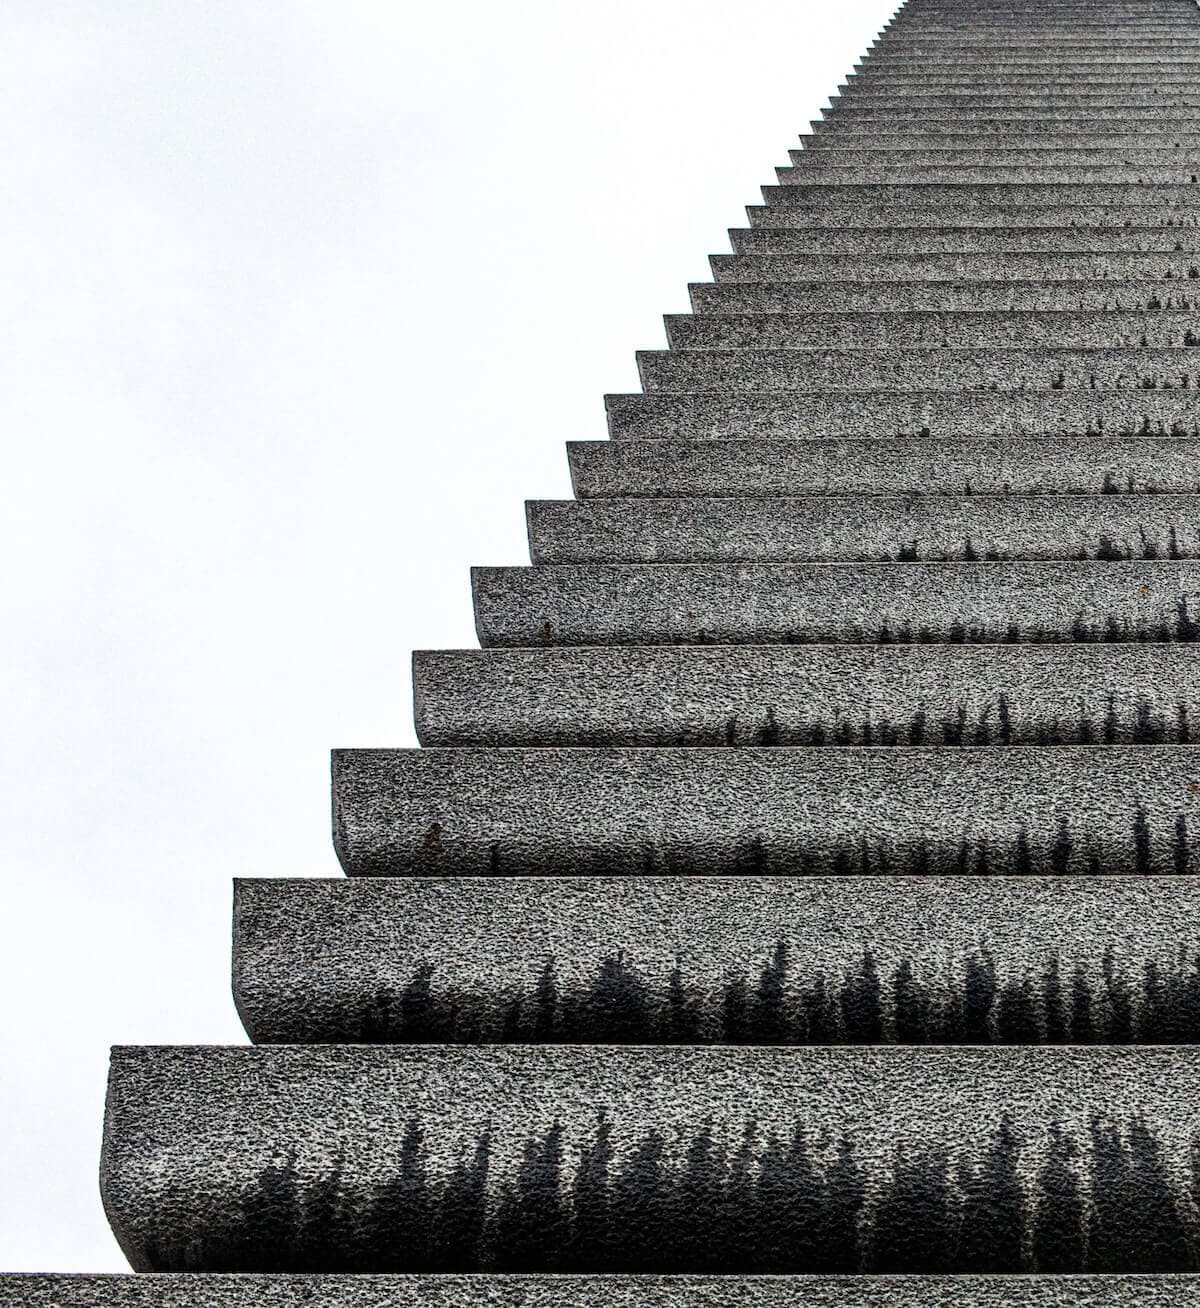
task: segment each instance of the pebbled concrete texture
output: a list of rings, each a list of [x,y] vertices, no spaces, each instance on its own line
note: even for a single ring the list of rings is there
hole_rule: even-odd
[[[1200,629],[1200,563],[1190,561],[1084,562],[1016,562],[849,564],[600,564],[518,568],[476,568],[472,575],[476,625],[482,646],[822,643],[830,642],[1023,643],[1195,640]]]
[[[1002,744],[1183,743],[1200,740],[1200,645],[1129,644],[1094,646],[924,646],[916,645],[720,647],[682,646],[419,651],[413,655],[414,711],[418,737],[426,746],[671,746]]]
[[[835,350],[867,348],[885,350],[940,348],[1005,349],[1171,349],[1200,345],[1200,305],[1190,311],[1162,310],[1151,313],[1114,310],[1083,312],[1066,309],[1054,311],[937,311],[789,314],[669,315],[664,318],[670,350],[676,351],[752,349],[757,351],[807,349]],[[870,244],[870,236],[850,231],[845,238]],[[1165,239],[1175,239],[1167,228]]]
[[[1026,230],[1052,228],[1099,227],[1111,232],[1130,226],[1142,230],[1165,227],[1179,229],[1179,238],[1187,240],[1187,230],[1200,223],[1195,210],[1169,206],[1155,207],[1130,204],[1065,204],[995,203],[986,207],[965,202],[929,207],[910,202],[849,204],[838,203],[835,196],[825,204],[787,205],[750,205],[746,211],[752,227],[776,230],[791,228],[822,229],[840,231],[844,229],[903,228],[912,231],[915,240],[923,229],[984,229],[995,227]]]
[[[1045,182],[1075,184],[1123,182],[1144,185],[1159,183],[1187,183],[1200,179],[1200,163],[1181,162],[1173,164],[1125,163],[1059,165],[945,164],[902,164],[850,165],[844,168],[822,162],[815,153],[806,163],[776,169],[777,180],[784,185],[814,180],[830,186],[853,185],[876,182],[985,183]]]
[[[527,517],[531,557],[533,564],[763,562],[935,560],[1200,558],[1200,496],[983,496],[931,497],[918,493],[909,496],[764,498],[650,498],[527,502]]]
[[[684,441],[607,440],[567,443],[574,492],[579,499],[664,496],[879,495],[918,493],[928,496],[1017,494],[1200,494],[1200,440],[1193,438],[1141,437],[1075,437],[1048,441],[1032,437],[918,439],[881,436],[859,439]]]
[[[758,279],[723,280],[718,284],[692,284],[689,288],[693,310],[696,315],[843,313],[865,315],[877,312],[1145,312],[1189,312],[1200,304],[1200,283],[1191,277],[1144,280],[1075,278],[1068,280],[971,279],[967,276],[872,280],[865,260],[856,277],[844,276],[804,282],[798,275],[809,270],[795,266],[793,278],[770,276],[764,267]],[[742,256],[738,259],[783,259],[789,256]],[[999,263],[1004,256],[990,256]],[[810,255],[809,263],[821,261]]]
[[[807,281],[864,280],[897,281],[918,280],[1039,281],[1068,282],[1075,280],[1155,282],[1200,280],[1200,264],[1196,255],[1186,251],[1161,253],[1056,253],[1016,251],[1002,254],[971,253],[881,254],[775,254],[713,255],[710,260],[715,281]]]
[[[337,1271],[370,1270],[1008,1272],[1061,1270],[1194,1271],[1196,1139],[1200,1131],[1200,1050],[1193,1048],[740,1048],[361,1046],[114,1049],[110,1074],[101,1177],[105,1208],[134,1267],[160,1270]]]
[[[814,749],[538,749],[338,750],[333,755],[333,833],[341,865],[348,875],[605,875],[1048,874],[1189,873],[1200,869],[1200,756],[1192,746],[1067,746],[1013,749],[943,747]]]
[[[389,878],[237,881],[235,888],[234,991],[245,1028],[256,1044],[294,1043],[877,1044],[1200,1044],[1200,883],[1181,877],[814,878],[746,877]]]
[[[1200,206],[1200,186],[1174,184],[1147,185],[1099,183],[1080,184],[1063,182],[1017,183],[996,181],[988,185],[977,183],[920,183],[897,181],[841,186],[812,182],[762,187],[763,199],[771,207],[822,205],[827,202],[846,205],[899,204],[937,207],[934,211],[940,220],[955,207],[975,206],[991,210],[995,205],[1070,206],[1134,206],[1147,210],[1194,210]],[[940,117],[942,109],[954,106],[936,106]]]
[[[983,389],[1007,393],[1031,390],[1144,391],[1158,389],[1200,389],[1200,351],[1182,348],[1067,349],[1043,346],[1034,349],[977,347],[802,349],[710,349],[690,351],[638,351],[637,362],[645,393],[664,391],[846,391],[883,390],[950,391]]]
[[[843,141],[837,149],[796,148],[789,151],[790,163],[799,169],[822,168],[844,169],[888,167],[905,172],[908,168],[922,169],[933,166],[972,167],[1052,167],[1065,172],[1078,167],[1142,166],[1191,168],[1200,154],[1192,140],[1182,145],[1163,141],[1161,136],[1152,142],[1142,141],[1116,148],[1061,141],[1054,145],[1017,146],[1006,143],[922,146],[907,142],[901,147],[880,139],[870,146]]]
[[[876,254],[887,255],[963,253],[977,254],[1028,253],[1050,250],[1061,253],[1142,253],[1195,252],[1200,246],[1200,231],[1162,226],[1149,227],[1116,227],[1000,228],[954,227],[913,230],[903,227],[870,230],[781,227],[777,228],[758,227],[730,231],[731,242],[736,254]]]
[[[1029,1276],[865,1276],[546,1276],[513,1274],[352,1276],[276,1275],[41,1276],[0,1274],[0,1304],[5,1308],[476,1308],[483,1303],[508,1308],[629,1308],[665,1304],[683,1308],[941,1308],[1190,1308],[1200,1293],[1200,1277],[1187,1275]]]
[[[760,439],[805,440],[809,438],[927,436],[940,438],[1014,435],[1070,437],[1098,434],[1119,436],[1200,436],[1200,398],[1194,390],[1102,392],[1054,390],[1041,392],[894,392],[758,393],[724,394],[717,392],[637,394],[605,396],[610,435],[617,440],[693,440]]]

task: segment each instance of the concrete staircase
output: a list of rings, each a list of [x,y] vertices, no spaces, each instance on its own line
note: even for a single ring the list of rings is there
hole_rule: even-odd
[[[530,568],[477,568],[472,583],[481,650],[418,651],[413,665],[420,750],[336,750],[332,826],[345,880],[241,880],[235,889],[234,993],[253,1047],[114,1050],[101,1172],[107,1214],[140,1278],[2,1277],[0,1306],[146,1308],[671,1305],[681,1308],[1189,1305],[1200,1301],[1200,666],[1200,11],[1192,0],[908,0],[738,230],[687,314],[667,319],[668,349],[641,354],[642,393],[608,397],[611,440],[568,446],[577,500],[529,504]]]

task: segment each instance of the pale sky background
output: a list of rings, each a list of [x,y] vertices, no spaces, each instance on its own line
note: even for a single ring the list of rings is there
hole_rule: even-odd
[[[4,852],[0,1093],[0,1270],[122,1270],[95,1182],[110,1043],[245,1043],[229,994],[230,881],[234,876],[339,875],[329,838],[328,748],[411,744],[409,650],[474,645],[468,566],[527,563],[522,500],[570,496],[563,441],[604,437],[603,392],[636,390],[634,348],[663,346],[662,313],[687,310],[686,283],[708,279],[706,254],[728,250],[726,234],[894,8],[892,1],[712,0],[408,0],[6,0],[0,12],[1,279],[0,385],[3,659],[0,812]]]

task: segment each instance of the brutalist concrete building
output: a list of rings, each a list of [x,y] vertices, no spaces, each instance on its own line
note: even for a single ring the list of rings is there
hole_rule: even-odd
[[[609,439],[570,445],[576,500],[528,505],[531,567],[477,569],[472,584],[481,649],[417,653],[414,668],[420,750],[334,752],[333,835],[345,880],[244,880],[235,887],[234,987],[252,1046],[114,1050],[100,1183],[115,1233],[139,1276],[0,1280],[2,1305],[134,1308],[572,1306],[1190,1305],[1200,1301],[1200,763],[1200,11],[1193,0],[909,0],[783,167],[658,351],[641,356],[642,393],[608,397]]]

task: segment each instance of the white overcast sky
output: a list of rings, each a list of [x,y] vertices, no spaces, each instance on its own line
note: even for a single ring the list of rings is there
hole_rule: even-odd
[[[661,314],[687,310],[686,282],[707,279],[707,253],[728,250],[726,233],[893,9],[892,0],[595,0],[325,0],[6,0],[0,10],[0,379],[3,652],[0,811],[5,867],[0,1092],[0,1270],[115,1270],[125,1266],[104,1222],[95,1183],[109,1043],[244,1043],[229,994],[230,880],[235,876],[338,875],[329,839],[328,748],[411,744],[409,650],[474,645],[467,567],[526,562],[522,499],[570,495],[563,441],[604,437],[602,393],[637,389],[633,349],[663,345]]]

